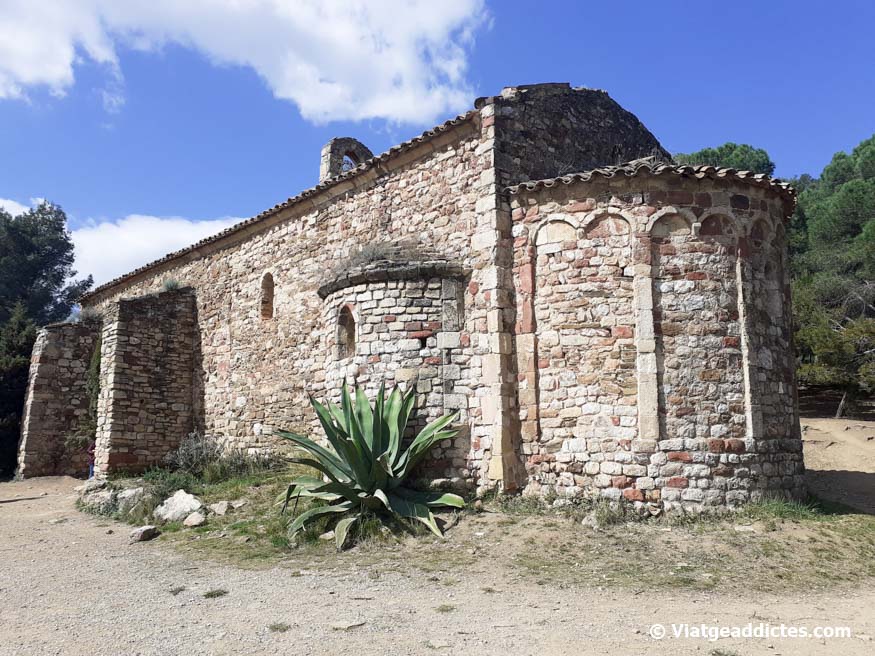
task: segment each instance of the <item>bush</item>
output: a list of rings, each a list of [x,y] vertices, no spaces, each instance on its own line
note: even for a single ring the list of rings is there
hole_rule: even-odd
[[[224,449],[214,437],[193,432],[183,439],[178,448],[165,456],[165,463],[170,470],[188,475],[203,482],[212,483],[223,481],[231,478],[249,475],[281,467],[286,463],[280,456],[272,453],[247,454],[243,449]]]
[[[307,438],[290,432],[280,431],[279,435],[307,452],[312,457],[291,459],[296,463],[313,468],[326,478],[301,476],[291,481],[284,499],[283,512],[292,500],[313,499],[325,504],[308,509],[290,522],[289,532],[292,537],[312,523],[325,518],[335,521],[334,531],[338,549],[342,549],[352,528],[363,525],[373,515],[395,521],[400,518],[418,520],[439,536],[443,535],[430,509],[440,507],[463,508],[464,500],[456,494],[418,491],[408,487],[414,468],[438,442],[453,437],[455,431],[447,428],[457,415],[447,415],[428,425],[404,448],[401,443],[416,400],[413,388],[403,395],[397,386],[388,396],[381,385],[373,409],[361,388],[356,388],[354,400],[345,384],[341,391],[341,407],[310,400],[333,451],[327,449]]]

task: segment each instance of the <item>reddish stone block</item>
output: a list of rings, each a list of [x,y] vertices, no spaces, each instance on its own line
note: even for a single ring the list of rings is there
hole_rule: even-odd
[[[611,419],[612,425],[617,426],[621,425],[620,424],[620,418],[615,416],[613,417],[611,417]]]
[[[728,336],[723,338],[723,346],[729,348],[738,348],[740,345],[740,338],[736,336]]]
[[[644,495],[642,490],[632,488],[628,488],[623,490],[623,494],[624,498],[630,501],[644,501]]]
[[[383,318],[383,322],[386,323],[391,323],[396,321],[397,319],[398,318],[394,315],[385,315]]]
[[[380,362],[381,358],[379,355],[372,355],[370,356],[369,356],[367,361],[372,364]],[[440,360],[440,357],[436,359]]]
[[[732,467],[724,464],[721,464],[712,469],[712,474],[715,476],[729,477],[733,475],[734,471]]]
[[[548,359],[543,359],[543,358],[538,360],[538,368],[543,369],[547,368],[551,365]]]
[[[405,330],[410,331],[417,331],[422,329],[422,321],[413,321],[405,323]]]
[[[433,331],[429,330],[420,330],[418,331],[413,331],[408,333],[408,337],[412,339],[426,339],[434,335]]]
[[[684,275],[685,280],[705,280],[709,277],[705,272],[695,271],[696,272],[691,272]]]
[[[676,451],[674,452],[670,452],[666,455],[669,461],[680,462],[692,462],[692,455],[688,452]]]
[[[699,207],[706,208],[712,206],[712,201],[710,193],[696,193],[694,196],[694,204]]]
[[[666,486],[673,488],[687,488],[689,484],[689,480],[684,477],[677,476],[669,478]]]
[[[468,285],[468,291],[472,296],[476,296],[479,290],[479,283],[475,281],[470,281]]]
[[[631,480],[627,476],[621,475],[611,477],[612,487],[617,488],[625,488],[631,484]]]
[[[466,348],[470,346],[470,335],[467,333],[463,333],[460,337],[460,345],[462,348]]]
[[[724,441],[721,439],[708,439],[708,445],[709,451],[713,453],[720,453],[724,452],[725,448]]]
[[[424,363],[427,364],[438,365],[442,364],[442,358],[439,356],[432,356],[424,358]],[[377,357],[379,361],[379,356],[371,356],[373,357]]]
[[[519,280],[519,290],[524,293],[532,293],[534,290],[534,269],[533,264],[529,262],[520,267]]]
[[[744,440],[739,439],[729,439],[725,441],[725,450],[730,453],[743,453],[746,449]]]
[[[692,192],[680,190],[671,190],[666,193],[666,199],[668,204],[692,205],[694,198]]]
[[[611,332],[614,337],[621,338],[629,338],[633,337],[633,328],[628,326],[616,326],[611,328]]]

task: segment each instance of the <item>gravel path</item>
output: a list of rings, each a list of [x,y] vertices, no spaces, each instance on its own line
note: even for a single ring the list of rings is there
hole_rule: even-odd
[[[157,542],[128,545],[129,526],[81,515],[74,509],[73,478],[48,478],[0,485],[0,654],[142,655],[307,654],[575,654],[710,654],[716,649],[745,656],[752,654],[872,654],[875,648],[875,593],[871,589],[781,598],[682,592],[568,589],[502,581],[486,566],[474,572],[456,572],[461,581],[452,587],[427,579],[385,574],[375,581],[365,573],[298,572],[282,568],[253,571],[190,559]],[[653,639],[647,635],[652,622],[743,624],[849,625],[856,635],[848,640],[781,639],[739,640]],[[209,600],[203,593],[219,588],[229,593]],[[286,632],[269,630],[271,624],[288,624]],[[176,596],[170,590],[185,586]]]

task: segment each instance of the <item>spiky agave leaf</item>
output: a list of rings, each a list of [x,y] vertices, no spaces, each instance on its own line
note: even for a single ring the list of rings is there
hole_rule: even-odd
[[[428,425],[403,449],[403,436],[415,405],[415,394],[413,388],[404,393],[397,386],[387,395],[383,383],[372,408],[361,388],[355,388],[354,394],[343,384],[340,405],[310,399],[330,446],[330,450],[303,436],[283,431],[277,433],[308,452],[310,458],[296,458],[292,461],[310,467],[325,477],[301,476],[291,482],[282,502],[284,511],[293,499],[310,498],[327,501],[329,505],[308,509],[289,524],[289,532],[293,535],[315,518],[326,515],[356,513],[339,519],[334,527],[338,548],[342,548],[352,527],[361,519],[362,512],[383,509],[388,513],[422,522],[437,536],[442,534],[430,509],[442,507],[464,508],[464,500],[456,494],[416,491],[403,486],[411,472],[437,442],[452,437],[457,432],[447,428],[456,418],[456,414],[444,416]]]

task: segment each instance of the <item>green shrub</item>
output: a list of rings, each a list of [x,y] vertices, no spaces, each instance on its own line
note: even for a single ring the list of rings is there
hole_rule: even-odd
[[[344,383],[340,407],[328,402],[323,405],[311,398],[311,402],[333,451],[325,448],[305,437],[286,431],[278,431],[279,435],[306,451],[311,457],[293,458],[292,462],[314,468],[328,480],[311,476],[300,476],[291,482],[283,500],[283,512],[293,500],[304,498],[319,500],[325,504],[308,509],[289,523],[289,534],[294,536],[312,522],[325,517],[336,520],[334,529],[337,547],[343,548],[352,527],[372,514],[393,518],[407,518],[420,521],[438,536],[442,534],[430,509],[441,507],[463,508],[464,500],[456,494],[412,490],[409,486],[412,471],[436,443],[452,437],[456,431],[445,428],[456,418],[455,414],[445,416],[428,425],[404,449],[403,436],[416,402],[413,388],[403,395],[397,387],[387,396],[384,385],[380,388],[373,409],[361,388],[356,388],[354,400]]]
[[[214,437],[194,432],[183,438],[178,448],[165,456],[165,464],[171,471],[184,472],[205,483],[215,483],[279,468],[285,465],[285,460],[280,456],[271,452],[250,454],[241,449],[224,449]]]
[[[168,278],[163,281],[162,286],[163,291],[171,291],[178,290],[181,286],[179,281],[173,278]]]

